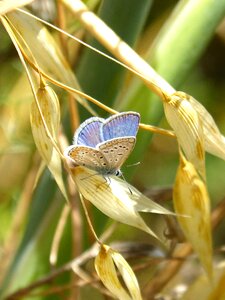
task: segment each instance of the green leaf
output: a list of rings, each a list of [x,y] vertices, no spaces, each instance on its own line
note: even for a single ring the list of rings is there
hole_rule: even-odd
[[[33,200],[30,211],[29,218],[24,235],[18,250],[8,272],[5,277],[5,280],[1,288],[1,297],[5,296],[19,288],[26,286],[33,279],[49,270],[49,256],[52,238],[58,218],[64,202],[63,199],[55,198],[56,188],[56,184],[50,173],[46,170],[40,180],[34,193]]]

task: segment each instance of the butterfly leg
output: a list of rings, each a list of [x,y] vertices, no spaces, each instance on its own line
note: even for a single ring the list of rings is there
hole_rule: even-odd
[[[120,170],[120,175],[126,183],[127,185],[127,187],[131,195],[133,195],[133,193],[126,180],[122,172]]]

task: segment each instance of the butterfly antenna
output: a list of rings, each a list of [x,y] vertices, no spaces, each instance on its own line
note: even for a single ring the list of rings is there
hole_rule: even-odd
[[[126,165],[126,167],[131,167],[140,165],[140,162],[136,162],[138,163],[129,164],[131,165]]]

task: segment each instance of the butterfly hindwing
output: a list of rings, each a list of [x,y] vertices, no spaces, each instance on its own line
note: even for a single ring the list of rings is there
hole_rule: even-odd
[[[115,173],[115,171],[119,169],[126,160],[130,154],[134,147],[136,141],[136,137],[125,137],[121,138],[118,138],[114,139],[101,143],[98,147],[100,151],[104,156],[107,163],[110,166],[111,174]]]
[[[132,112],[127,112],[123,113],[120,113],[112,116],[105,121],[102,127],[102,134],[105,142],[106,141],[114,138],[125,137],[132,137],[130,136],[136,137],[137,132],[139,126],[140,116],[138,113]]]

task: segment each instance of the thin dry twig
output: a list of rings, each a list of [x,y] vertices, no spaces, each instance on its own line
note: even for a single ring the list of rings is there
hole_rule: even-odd
[[[99,101],[85,93],[81,91],[75,89],[55,79],[48,75],[42,70],[32,62],[30,60],[25,53],[22,48],[20,48],[22,54],[23,54],[24,58],[35,71],[39,73],[47,80],[53,84],[63,89],[72,93],[80,96],[86,99],[95,105],[108,112],[112,114],[115,114],[119,112],[105,105]],[[175,138],[176,137],[173,131],[160,128],[152,125],[140,123],[138,128],[153,132],[154,133],[160,134],[171,137]]]
[[[69,1],[58,0],[61,1],[79,18],[81,13],[85,13],[84,20],[80,19],[79,20],[88,31],[96,37],[96,39],[103,43],[106,48],[116,57],[120,60],[118,60],[107,54],[95,48],[76,37],[49,23],[35,16],[28,12],[21,9],[16,9],[19,11],[34,18],[44,24],[56,30],[61,32],[67,36],[94,51],[114,62],[120,65],[131,72],[139,77],[156,93],[165,101],[165,97],[174,93],[175,89],[166,81],[158,74],[157,74],[151,66],[144,60],[131,48],[116,35],[106,24],[93,13],[89,11],[83,2],[76,0],[72,3]],[[118,50],[121,50],[118,55]],[[118,45],[120,48],[118,49]]]
[[[84,252],[78,257],[59,268],[52,271],[47,275],[27,286],[18,290],[11,294],[6,297],[5,300],[13,300],[22,298],[31,293],[35,289],[47,284],[51,283],[57,277],[64,273],[72,270],[77,271],[81,271],[80,267],[88,261],[96,256],[98,251],[99,246],[96,242],[91,248]],[[85,275],[83,271],[83,273],[79,272],[78,275],[82,275],[81,279],[78,280],[77,285],[82,286],[89,284],[92,284],[101,290],[101,286],[97,283],[101,280],[97,279],[91,277],[87,275],[85,279],[83,275]],[[118,223],[114,223],[102,234],[101,239],[102,242],[106,241],[111,235],[114,231]],[[106,290],[103,292],[107,294]]]
[[[164,286],[170,281],[172,277],[176,275],[179,270],[182,266],[185,261],[185,258],[193,252],[192,248],[190,244],[186,243],[175,250],[172,256],[177,257],[178,257],[182,260],[172,261],[170,261],[166,264],[164,268],[158,272],[145,288],[145,289],[144,293],[148,300],[149,299],[154,299],[154,296],[161,291]],[[224,219],[225,215],[225,197],[213,211],[211,217],[212,224],[212,228],[215,229],[221,222]]]
[[[17,10],[21,12],[27,14],[32,17],[45,24],[61,32],[71,38],[88,47],[109,59],[114,61],[138,76],[156,93],[162,97],[164,100],[166,96],[175,92],[175,91],[169,84],[152,69],[150,65],[146,62],[133,50],[124,42],[119,39],[111,29],[107,27],[105,23],[101,21],[104,25],[104,28],[110,31],[120,41],[119,45],[126,46],[126,51],[131,55],[127,55],[127,53],[119,53],[118,58],[122,61],[119,61],[104,53],[94,48],[82,41],[53,25],[25,11],[19,9]],[[80,91],[74,89],[54,79],[46,74],[41,70],[37,66],[31,62],[22,49],[21,48],[21,52],[23,52],[24,57],[32,67],[33,69],[42,74],[43,78],[44,77],[54,84],[66,90],[76,94],[88,100],[102,109],[112,114],[118,113],[117,111],[112,109],[105,105],[88,95]],[[155,126],[143,124],[142,123],[138,126],[142,129],[165,135],[172,137],[176,137],[172,131],[159,128]],[[101,31],[99,40],[103,39],[108,40],[107,32],[103,32],[103,37]],[[109,50],[116,56],[113,45],[109,46]],[[92,14],[99,20],[94,14],[90,12]],[[128,59],[129,63],[126,63]]]
[[[74,99],[74,95],[73,95],[69,93],[68,96],[69,109],[71,126],[72,130],[75,131],[79,125],[80,121],[79,113],[76,100],[75,102]],[[64,31],[66,31],[66,23],[65,8],[62,4],[61,1],[57,1],[57,14],[58,18],[57,20],[59,28],[63,30]],[[69,57],[68,53],[69,53],[68,49],[67,36],[61,31],[59,31],[59,37],[61,45],[62,50],[67,61],[69,61]]]
[[[151,90],[157,94],[164,100],[165,96],[173,94],[176,91],[173,87],[158,74],[157,74],[151,66],[144,60],[127,44],[123,41],[121,39],[118,35],[90,10],[89,11],[87,7],[82,1],[78,0],[71,1],[69,0],[59,0],[62,1],[88,31],[90,33],[109,51],[120,61],[125,65],[135,71],[137,75],[141,77],[145,83]]]
[[[49,130],[42,112],[37,96],[35,92],[35,87],[33,82],[32,77],[24,58],[23,53],[16,37],[6,17],[0,17],[1,21],[3,25],[10,37],[16,49],[22,64],[26,72],[28,80],[30,84],[31,90],[35,100],[36,105],[37,105],[40,116],[47,135],[51,141],[53,146],[56,150],[60,156],[62,160],[64,160],[64,156],[61,152],[57,144],[57,143]]]
[[[71,271],[71,266],[76,265],[82,266],[80,265],[82,265],[96,255],[97,252],[96,245],[92,245],[94,246],[88,250],[81,255],[77,258],[61,267],[52,271],[51,272],[51,273],[46,276],[44,276],[40,279],[34,282],[28,286],[24,288],[22,288],[9,295],[4,299],[7,300],[12,300],[24,297],[26,295],[27,295],[33,290],[42,286],[50,283],[56,278],[62,274],[66,272]]]
[[[184,244],[174,251],[173,255],[165,265],[165,267],[156,274],[149,284],[145,287],[144,294],[147,299],[153,299],[156,294],[161,291],[164,286],[170,281],[173,276],[175,276],[182,266],[186,259],[192,252],[192,248],[190,244]],[[52,272],[46,276],[35,282],[25,288],[18,290],[12,294],[8,296],[5,300],[14,300],[26,295],[30,293],[34,289],[49,283],[58,276],[63,273],[71,270],[71,268],[81,267],[87,261],[96,256],[98,249],[98,245],[96,242],[91,248],[72,261]],[[225,216],[225,197],[212,212],[212,224],[213,230],[221,223]],[[102,241],[108,239],[114,229],[114,225],[107,230],[101,238]],[[94,281],[88,280],[79,281],[79,284],[88,284],[92,282],[96,282],[96,279],[91,279]]]

